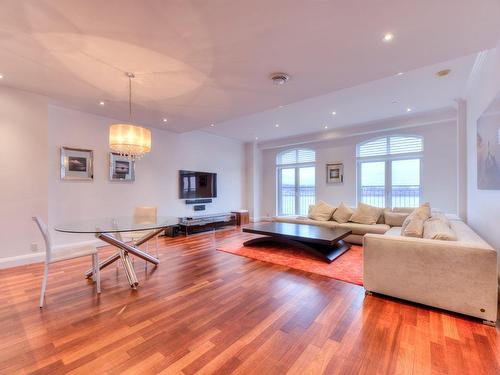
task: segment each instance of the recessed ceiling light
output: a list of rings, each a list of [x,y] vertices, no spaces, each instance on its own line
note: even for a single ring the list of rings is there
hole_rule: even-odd
[[[168,123],[168,119],[167,118],[163,118],[162,121],[166,123],[167,121]]]
[[[411,112],[412,110],[413,109],[408,107],[406,110],[407,112]]]
[[[441,77],[443,77],[447,75],[451,72],[451,69],[446,69],[436,72],[436,76]]]
[[[275,125],[276,129],[277,128],[281,125],[277,123]]]
[[[328,125],[324,125],[324,129],[328,129]]]
[[[383,38],[384,43],[385,42],[389,42],[393,40],[394,38],[394,34],[390,33],[386,33]]]
[[[0,79],[3,79],[4,78],[2,73],[1,75],[0,73]]]
[[[399,72],[398,71],[397,76],[400,76],[404,74],[404,72]]]
[[[212,127],[216,126],[212,123],[212,124],[209,125]]]
[[[336,115],[336,111],[332,111],[332,115]]]
[[[105,104],[105,102],[104,101],[100,101],[99,104],[99,105],[104,106]]]
[[[256,137],[255,136],[255,140],[258,140],[260,138]]]

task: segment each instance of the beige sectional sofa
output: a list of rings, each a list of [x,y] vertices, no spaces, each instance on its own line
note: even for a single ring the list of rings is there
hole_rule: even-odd
[[[464,314],[482,319],[486,323],[494,325],[497,319],[498,287],[497,252],[455,215],[447,215],[450,226],[456,236],[457,241],[446,241],[422,238],[406,237],[401,235],[401,227],[392,227],[384,223],[382,216],[378,223],[372,225],[358,224],[350,222],[341,224],[331,220],[319,221],[297,216],[273,217],[273,221],[317,225],[328,227],[344,227],[352,230],[353,234],[345,239],[349,242],[364,245],[364,286],[366,290]],[[394,212],[409,212],[414,209],[394,209]]]
[[[372,225],[349,222],[345,223],[339,223],[333,220],[322,221],[310,219],[310,218],[302,216],[276,216],[272,218],[273,221],[280,222],[304,224],[314,225],[332,228],[338,227],[345,228],[352,230],[352,234],[344,240],[350,243],[361,245],[363,244],[363,236],[368,233],[375,234],[384,234],[392,227],[384,223],[384,215],[382,215],[377,223]],[[385,211],[396,212],[405,212],[409,213],[414,210],[411,208],[397,208],[393,209],[385,209]]]
[[[498,289],[497,252],[461,220],[450,220],[450,225],[457,237],[457,241],[445,241],[401,236],[401,228],[393,227],[384,234],[367,234],[364,238],[364,286],[366,290],[452,311],[483,319],[486,323],[494,325],[497,319]]]

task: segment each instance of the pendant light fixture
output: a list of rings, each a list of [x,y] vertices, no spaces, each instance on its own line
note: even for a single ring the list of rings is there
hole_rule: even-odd
[[[109,129],[109,146],[112,151],[126,157],[131,160],[138,160],[146,153],[151,152],[151,134],[150,130],[140,126],[134,125],[132,119],[132,91],[131,86],[132,78],[136,78],[133,73],[125,73],[129,81],[129,124],[112,124]]]

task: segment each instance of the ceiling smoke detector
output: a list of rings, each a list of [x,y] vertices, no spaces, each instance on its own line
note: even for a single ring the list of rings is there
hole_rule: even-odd
[[[286,83],[290,78],[290,77],[288,74],[284,73],[272,73],[270,77],[274,84],[278,85],[282,85]]]

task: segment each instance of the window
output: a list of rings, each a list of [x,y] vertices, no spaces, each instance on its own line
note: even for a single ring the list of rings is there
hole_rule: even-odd
[[[307,215],[309,205],[315,204],[315,151],[307,149],[295,149],[284,151],[278,154],[276,159],[277,179],[277,211],[278,215]]]
[[[423,138],[413,136],[388,136],[367,141],[357,145],[358,201],[380,207],[419,207],[422,194],[421,176],[423,152]]]

